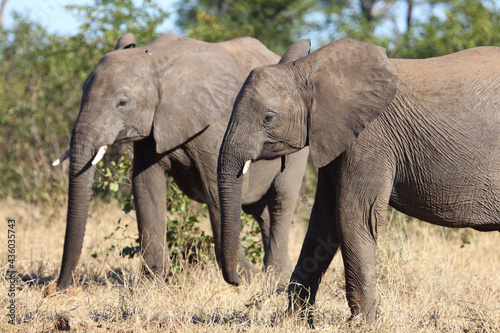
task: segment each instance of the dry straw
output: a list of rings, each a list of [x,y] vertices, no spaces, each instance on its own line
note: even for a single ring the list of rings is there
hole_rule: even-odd
[[[93,207],[88,223],[84,247],[76,274],[78,281],[75,295],[64,295],[42,298],[43,285],[57,276],[61,259],[65,224],[65,209],[50,210],[43,207],[33,207],[10,199],[1,201],[0,219],[5,222],[8,217],[16,219],[16,267],[25,281],[19,282],[15,300],[17,320],[16,326],[8,324],[7,309],[7,246],[0,247],[0,332],[50,332],[61,330],[86,332],[310,332],[303,322],[294,318],[282,321],[275,321],[286,309],[286,295],[257,278],[252,283],[235,288],[224,283],[219,270],[213,262],[188,265],[167,284],[161,281],[146,279],[139,274],[140,261],[121,258],[117,253],[92,258],[91,253],[97,250],[103,255],[114,240],[103,240],[115,227],[113,221],[128,219],[134,224],[133,218],[106,206]],[[346,323],[349,313],[345,296],[341,255],[336,257],[321,284],[315,308],[316,330],[341,332],[500,332],[500,232],[482,233],[466,230],[450,230],[420,222],[391,211],[385,224],[380,227],[377,261],[379,313],[376,325],[360,327]],[[305,222],[298,221],[293,226],[290,252],[295,261],[298,256],[305,231]],[[5,244],[6,234],[2,228],[0,245]],[[130,236],[133,240],[135,228],[129,228]],[[298,211],[296,218],[304,215]]]

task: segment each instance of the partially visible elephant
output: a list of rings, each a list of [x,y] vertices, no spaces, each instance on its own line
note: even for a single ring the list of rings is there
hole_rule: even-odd
[[[238,277],[235,271],[236,252],[238,248],[239,206],[238,196],[241,191],[241,169],[246,162],[277,158],[309,146],[313,163],[319,168],[317,192],[307,232],[298,262],[292,275],[289,290],[289,313],[314,304],[320,280],[340,247],[344,261],[347,299],[353,316],[362,315],[369,321],[374,321],[376,305],[376,260],[377,226],[385,221],[388,204],[406,214],[434,224],[451,227],[469,227],[482,231],[500,230],[500,48],[490,47],[474,48],[446,56],[421,60],[388,59],[384,48],[348,39],[343,39],[330,44],[308,55],[308,40],[298,41],[287,51],[297,56],[285,63],[253,69],[237,98],[220,153],[218,178],[222,217],[222,268],[225,281],[238,285]]]
[[[161,275],[168,273],[168,250],[165,246],[166,188],[165,173],[172,176],[182,191],[194,200],[207,203],[214,239],[216,256],[220,262],[220,216],[216,177],[218,151],[238,92],[251,69],[258,66],[277,63],[280,58],[254,38],[242,38],[220,43],[207,43],[171,34],[164,35],[145,47],[134,48],[136,42],[133,35],[128,34],[120,38],[114,51],[103,57],[84,83],[80,112],[72,133],[70,149],[56,164],[66,156],[70,156],[69,195],[66,234],[61,270],[56,290],[65,290],[72,282],[72,275],[82,249],[95,165],[101,160],[108,146],[116,142],[134,141],[133,188],[142,255],[149,270]],[[293,269],[288,254],[288,235],[309,152],[300,152],[289,158],[283,171],[281,159],[264,161],[250,171],[243,190],[243,210],[256,218],[261,227],[265,253],[264,265],[278,273]],[[242,274],[252,274],[260,271],[245,259],[242,249],[238,248],[235,254],[239,259]]]

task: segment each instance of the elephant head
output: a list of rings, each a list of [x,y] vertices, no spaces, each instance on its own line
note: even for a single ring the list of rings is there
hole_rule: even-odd
[[[225,280],[229,283],[238,285],[236,251],[238,243],[242,177],[253,160],[272,159],[295,152],[309,144],[312,161],[318,168],[328,164],[350,146],[364,128],[390,105],[396,93],[397,75],[383,48],[369,44],[348,39],[344,39],[328,45],[308,55],[310,44],[306,41],[298,41],[291,46],[279,64],[256,68],[250,73],[235,102],[232,115],[220,150],[218,175],[222,220],[222,269]]]
[[[84,83],[79,115],[72,132],[70,150],[53,164],[59,164],[66,157],[70,156],[69,195],[65,244],[58,289],[66,289],[71,282],[72,274],[81,252],[91,193],[91,186],[96,164],[102,159],[107,147],[115,142],[134,141],[151,138],[155,141],[157,154],[162,154],[177,147],[196,135],[222,116],[239,89],[242,75],[234,68],[239,68],[234,58],[214,44],[201,42],[171,34],[163,36],[150,44],[139,48],[132,48],[136,43],[133,34],[125,34],[118,42],[115,49],[103,57]],[[212,60],[208,62],[200,61],[200,54]]]

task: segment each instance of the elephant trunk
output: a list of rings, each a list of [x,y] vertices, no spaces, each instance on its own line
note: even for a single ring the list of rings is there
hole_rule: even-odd
[[[94,134],[94,130],[86,131],[79,126],[74,129],[71,141],[68,208],[64,248],[61,270],[57,285],[58,290],[63,290],[69,287],[72,282],[72,274],[75,268],[82,250],[83,241],[87,219],[91,194],[91,186],[95,170],[91,163],[98,148],[94,147],[94,141],[91,137],[90,133]]]
[[[240,240],[239,238],[241,227],[242,187],[243,169],[248,169],[249,163],[244,163],[251,159],[235,154],[235,149],[236,145],[229,143],[227,143],[225,139],[220,151],[218,167],[218,186],[221,214],[221,263],[223,275],[226,282],[233,285],[238,285],[239,279],[237,270],[238,260],[237,260],[240,249]]]

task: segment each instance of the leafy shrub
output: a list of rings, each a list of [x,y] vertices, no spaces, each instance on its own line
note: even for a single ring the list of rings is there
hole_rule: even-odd
[[[200,217],[206,217],[206,205],[203,205],[204,210],[200,212],[193,210],[192,200],[182,193],[174,181],[170,178],[167,194],[167,213],[166,232],[167,246],[170,252],[171,262],[171,271],[176,272],[180,270],[180,260],[186,260],[190,263],[202,261],[215,258],[213,246],[213,236],[206,235],[204,231],[200,231]]]
[[[242,212],[241,221],[241,231],[242,229],[241,241],[243,246],[243,250],[246,257],[251,263],[258,265],[262,264],[264,256],[264,251],[262,239],[261,234],[261,230],[259,224],[249,215]]]

